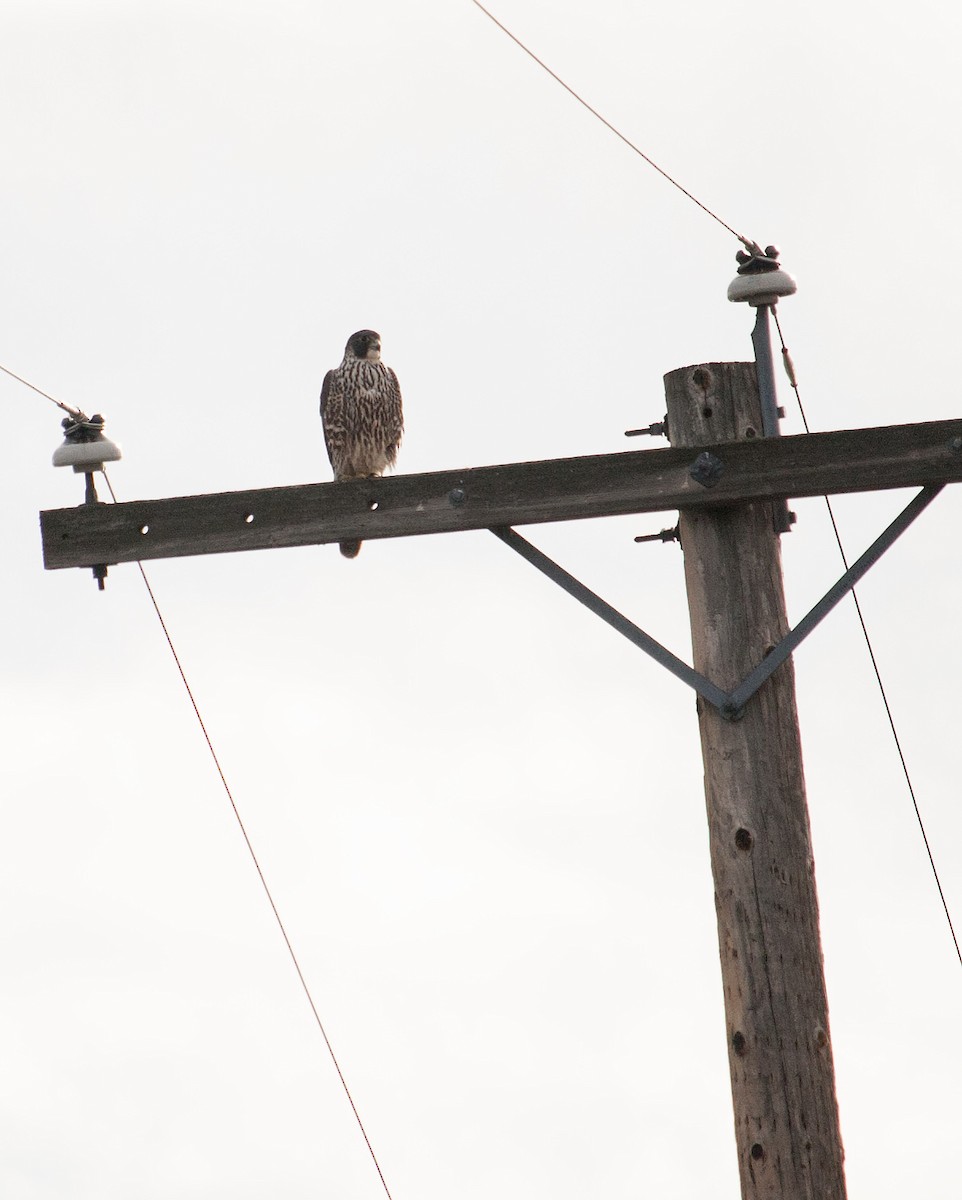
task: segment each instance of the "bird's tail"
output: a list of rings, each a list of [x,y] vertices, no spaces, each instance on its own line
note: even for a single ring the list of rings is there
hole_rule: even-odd
[[[356,558],[360,551],[362,545],[362,541],[358,540],[352,541],[343,541],[339,543],[340,552],[345,557],[351,559]]]

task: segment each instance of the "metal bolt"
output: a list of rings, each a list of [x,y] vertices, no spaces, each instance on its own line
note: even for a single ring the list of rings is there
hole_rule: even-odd
[[[461,487],[456,487],[451,490],[448,495],[449,502],[454,506],[460,506],[466,501],[466,493]]]
[[[665,543],[673,541],[680,541],[680,533],[679,526],[668,529],[663,529],[659,533],[635,536],[634,543],[640,543],[658,541]]]
[[[956,436],[949,442],[949,449],[956,453],[962,452],[962,437]]]
[[[689,473],[691,478],[705,488],[713,488],[719,481],[725,469],[724,463],[714,455],[706,451],[698,456],[690,468]]]
[[[646,427],[637,429],[625,430],[625,437],[648,436],[668,436],[668,425],[667,416],[662,421],[653,423]]]

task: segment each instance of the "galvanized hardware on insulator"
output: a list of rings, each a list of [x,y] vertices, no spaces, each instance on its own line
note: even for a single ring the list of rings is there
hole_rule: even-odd
[[[85,477],[85,504],[100,503],[94,480],[94,472],[103,470],[106,462],[119,461],[122,457],[121,447],[103,435],[104,419],[99,413],[89,417],[79,412],[63,419],[64,443],[54,452],[52,460],[54,467],[71,466],[75,473],[83,473]],[[99,589],[103,591],[107,570],[107,565],[99,564],[92,568]]]
[[[739,271],[727,290],[728,299],[733,302],[747,302],[752,307],[775,304],[780,297],[794,294],[798,288],[794,280],[778,263],[779,249],[773,245],[766,247],[764,251],[755,243],[752,253],[742,250],[735,253]]]
[[[63,444],[55,451],[52,460],[54,466],[72,466],[75,472],[86,474],[95,471],[102,471],[106,462],[119,461],[122,457],[121,447],[103,435],[104,418],[98,413],[88,419],[83,413],[76,416],[64,418],[62,423],[65,433]]]
[[[626,430],[624,435],[627,437],[646,436],[660,436],[669,437],[669,429],[667,413],[660,422],[653,423],[646,427],[632,430]]]

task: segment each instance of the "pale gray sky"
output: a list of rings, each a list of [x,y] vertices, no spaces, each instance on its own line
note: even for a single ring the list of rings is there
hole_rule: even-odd
[[[122,500],[328,480],[316,404],[321,380],[354,328],[376,327],[404,391],[408,430],[398,469],[408,472],[634,448],[621,431],[661,418],[663,373],[692,362],[749,358],[752,313],[725,300],[738,244],[574,102],[466,0],[187,3],[7,1],[0,16],[3,161],[0,362],[73,406],[104,413],[126,456],[110,473]],[[738,1196],[698,733],[691,694],[485,533],[368,544],[353,564],[331,547],[153,563],[148,571],[237,801],[396,1200]],[[50,465],[62,414],[6,376],[4,628],[0,1192],[13,1200],[140,1200],[384,1195],[279,937],[135,567],[115,567],[101,595],[86,572],[43,572],[36,512],[81,502],[82,481]],[[493,11],[621,130],[742,233],[778,245],[800,291],[779,307],[813,429],[958,417],[957,320],[960,270],[959,10],[931,0],[887,11],[874,4],[490,0]],[[852,1198],[958,1200],[962,979],[850,601],[795,655],[843,1133]],[[962,840],[956,743],[960,495],[949,488],[861,586],[863,603],[950,904],[962,922]],[[530,529],[531,539],[683,657],[690,649],[680,552],[631,541],[674,520],[668,515]],[[797,620],[841,571],[823,504],[809,501],[783,547],[791,615]],[[841,499],[836,508],[848,549],[859,553],[908,498],[882,494]],[[802,431],[788,387],[786,433]]]

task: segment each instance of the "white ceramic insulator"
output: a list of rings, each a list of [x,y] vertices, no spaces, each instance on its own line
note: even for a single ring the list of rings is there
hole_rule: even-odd
[[[65,442],[54,452],[52,460],[54,466],[72,466],[75,471],[87,472],[102,469],[104,463],[121,460],[122,456],[121,446],[104,437],[92,442]]]
[[[797,286],[794,280],[786,271],[780,270],[754,273],[736,276],[729,286],[727,296],[730,302],[746,302],[753,306],[775,303],[781,297],[796,293]]]

